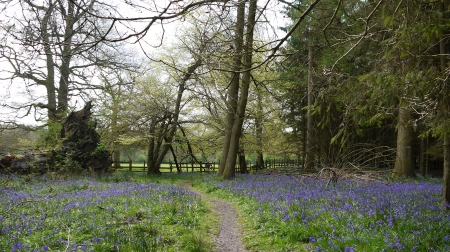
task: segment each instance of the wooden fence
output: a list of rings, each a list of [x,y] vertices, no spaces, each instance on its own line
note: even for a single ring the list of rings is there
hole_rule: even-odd
[[[219,164],[215,162],[197,163],[190,162],[186,163],[178,163],[178,164],[182,172],[217,172]],[[255,163],[247,162],[247,171],[255,171],[260,170],[266,168],[270,169],[272,168],[292,166],[300,166],[299,162],[294,160],[280,159],[274,159],[265,161],[264,167],[258,167]],[[123,162],[113,163],[111,167],[117,168],[121,170],[126,170],[132,172],[146,172],[148,168],[146,162],[142,163],[133,163],[131,160],[127,162]],[[174,162],[163,162],[160,167],[160,172],[177,172],[177,168]],[[235,170],[238,173],[242,172],[237,162]]]
[[[302,165],[300,161],[299,160],[281,159],[272,159],[274,160],[269,160],[265,161],[265,167],[269,169],[271,168],[286,167],[292,167],[296,166],[297,167],[301,167]]]

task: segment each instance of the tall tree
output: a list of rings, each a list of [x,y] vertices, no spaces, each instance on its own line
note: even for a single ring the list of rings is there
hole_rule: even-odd
[[[106,23],[90,14],[89,11],[101,13],[106,9],[111,9],[111,5],[96,0],[88,1],[66,1],[60,0],[39,2],[26,0],[18,2],[17,8],[11,8],[4,11],[6,18],[1,31],[2,38],[0,46],[3,63],[8,63],[10,67],[2,69],[2,80],[8,80],[12,82],[11,88],[18,87],[23,80],[29,99],[25,102],[10,102],[3,105],[11,109],[24,110],[24,114],[29,114],[33,109],[45,111],[47,119],[55,121],[61,119],[68,110],[70,98],[95,87],[91,85],[91,80],[95,76],[96,68],[112,68],[117,67],[126,68],[124,50],[120,58],[115,54],[119,44],[98,43],[94,48],[88,44],[100,40],[105,28]],[[14,4],[9,1],[3,1],[2,5]],[[42,96],[37,95],[42,91],[46,94]]]
[[[226,121],[222,153],[222,157],[219,164],[218,175],[227,178],[234,177],[234,173],[238,144],[239,135],[233,135],[233,129],[235,118],[237,114],[240,75],[242,67],[242,54],[244,39],[245,15],[245,5],[246,1],[239,1],[237,8],[237,16],[235,26],[233,42],[233,54],[234,52],[232,63],[232,76],[227,93],[227,110]],[[233,170],[227,170],[231,168]]]
[[[179,125],[179,121],[180,111],[182,106],[183,96],[188,81],[195,72],[202,62],[202,58],[198,57],[187,69],[178,86],[177,95],[175,101],[175,108],[169,122],[167,124],[167,132],[164,132],[164,138],[163,138],[166,143],[162,148],[160,152],[157,148],[154,147],[154,137],[151,135],[147,157],[149,166],[148,173],[159,173],[159,167],[168,151],[171,146],[173,140],[175,135],[176,130]],[[154,129],[155,125],[152,123],[150,130],[150,134],[154,134]]]
[[[263,136],[264,118],[263,101],[262,92],[262,88],[260,84],[257,84],[255,88],[256,98],[256,107],[257,107],[254,120],[255,120],[255,132],[256,144],[255,142],[256,148],[256,166],[259,170],[260,169],[265,167],[264,163],[263,146]]]
[[[449,44],[450,46],[449,36],[450,34],[447,21],[449,16],[450,8],[450,1],[439,1],[439,13],[440,11],[439,25],[441,29],[439,40],[440,66],[440,71],[444,73],[447,71],[447,75],[444,79],[443,100],[444,120],[445,118],[444,125],[443,140],[443,154],[444,158],[443,169],[443,184],[442,197],[441,202],[443,209],[450,210],[450,137],[449,126],[450,117],[449,113],[450,109],[450,90],[448,86],[448,81],[449,75],[447,61],[448,63]]]
[[[133,93],[133,85],[134,73],[121,71],[113,71],[111,72],[104,72],[100,74],[103,88],[101,90],[100,94],[96,95],[96,102],[101,104],[96,111],[97,117],[100,122],[99,133],[101,136],[102,142],[106,147],[106,148],[112,152],[113,158],[113,163],[116,168],[120,167],[120,156],[121,146],[119,140],[118,142],[120,136],[130,129],[130,125],[126,125],[127,120],[121,120],[124,116],[126,112],[123,105],[126,103],[126,99]]]
[[[332,25],[333,15],[335,11],[335,3],[330,3],[320,2],[318,7],[311,11],[311,14],[305,21],[292,35],[288,41],[288,45],[284,49],[287,56],[286,60],[281,67],[282,77],[286,82],[283,88],[286,88],[285,99],[285,117],[292,129],[292,136],[298,145],[297,158],[302,160],[303,168],[308,171],[314,171],[314,164],[318,163],[319,143],[322,143],[323,150],[329,150],[327,140],[323,137],[327,134],[322,134],[329,121],[323,123],[322,127],[318,127],[321,117],[326,117],[330,114],[328,109],[326,114],[320,110],[323,106],[326,109],[332,105],[321,102],[324,101],[329,102],[333,99],[326,99],[318,100],[319,92],[327,89],[326,84],[334,84],[318,73],[317,69],[323,66],[335,56],[336,52],[330,52],[323,36],[322,31],[326,25],[323,20],[329,21],[328,27]],[[293,1],[287,6],[286,15],[295,20],[307,10],[307,6],[305,1]],[[333,28],[338,29],[342,29],[335,23],[339,22],[333,22]],[[286,29],[290,29],[289,25]]]
[[[314,98],[314,69],[313,46],[310,40],[308,47],[308,64],[307,97],[306,128],[306,145],[305,160],[304,169],[307,171],[314,171],[315,155],[315,130],[313,117],[312,112],[313,114]]]
[[[230,145],[229,155],[227,159],[227,167],[223,178],[229,178],[234,177],[235,163],[231,161],[235,158],[237,153],[236,150],[239,150],[239,142],[243,129],[242,128],[245,116],[250,85],[251,79],[251,70],[253,63],[253,50],[254,32],[256,24],[256,20],[257,0],[250,0],[248,11],[245,38],[245,43],[243,53],[243,67],[244,71],[242,77],[242,83],[239,97],[237,110],[236,112],[232,129],[232,137]],[[241,166],[245,164],[245,162],[241,162]],[[240,168],[243,173],[245,169]]]
[[[413,131],[412,122],[412,118],[411,113],[407,105],[400,105],[399,110],[398,120],[397,127],[397,147],[396,158],[393,173],[396,176],[400,175],[403,176],[410,176],[414,175],[414,168],[412,147]]]

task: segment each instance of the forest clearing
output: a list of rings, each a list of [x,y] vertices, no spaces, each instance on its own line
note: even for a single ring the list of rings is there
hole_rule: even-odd
[[[11,251],[391,251],[450,251],[450,0],[433,1],[417,0],[137,0],[1,0],[0,6],[0,250]],[[275,160],[294,161],[277,166]]]
[[[238,210],[236,218],[239,223],[240,237],[247,251],[448,251],[450,247],[450,213],[440,209],[441,180],[426,178],[404,181],[393,181],[360,183],[349,181],[342,181],[326,186],[326,180],[279,175],[238,175],[232,180],[223,180],[212,174],[164,174],[160,176],[121,172],[110,175],[94,178],[85,176],[69,178],[1,176],[0,181],[1,217],[0,250],[7,251],[219,251],[214,239],[219,233],[220,216],[211,210],[211,202],[200,197],[193,190],[211,197],[229,202]]]

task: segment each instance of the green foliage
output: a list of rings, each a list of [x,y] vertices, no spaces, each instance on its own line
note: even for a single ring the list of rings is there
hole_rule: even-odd
[[[77,160],[78,154],[74,151],[70,151],[65,154],[64,157],[58,156],[60,157],[55,157],[54,171],[59,173],[66,174],[75,174],[82,173],[84,170],[82,166]]]
[[[100,157],[104,155],[106,151],[106,150],[105,146],[101,143],[99,143],[97,147],[92,153],[91,155],[94,157]]]
[[[57,146],[61,143],[62,140],[60,136],[61,136],[61,131],[62,127],[61,123],[56,121],[50,120],[48,120],[46,125],[43,129],[42,127],[37,143],[36,142],[37,147],[44,147],[53,148]]]
[[[146,162],[147,157],[145,156],[147,155],[141,154],[140,154],[133,160],[137,163],[142,163]]]
[[[89,120],[88,122],[88,126],[90,130],[95,130],[96,128],[97,122],[94,120]]]
[[[205,237],[199,232],[194,231],[194,232],[189,235],[185,236],[182,237],[181,242],[182,246],[184,249],[184,251],[191,252],[206,252],[210,251],[209,241],[205,240]]]

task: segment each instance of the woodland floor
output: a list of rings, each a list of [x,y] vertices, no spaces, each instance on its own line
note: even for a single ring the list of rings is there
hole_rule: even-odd
[[[240,227],[237,219],[237,212],[233,205],[227,202],[217,198],[213,198],[208,196],[203,193],[193,189],[190,185],[192,183],[185,183],[181,186],[192,191],[200,196],[204,200],[210,202],[212,207],[211,209],[214,213],[218,215],[220,219],[219,232],[215,238],[214,242],[216,246],[216,252],[246,252],[246,250],[241,239]]]

